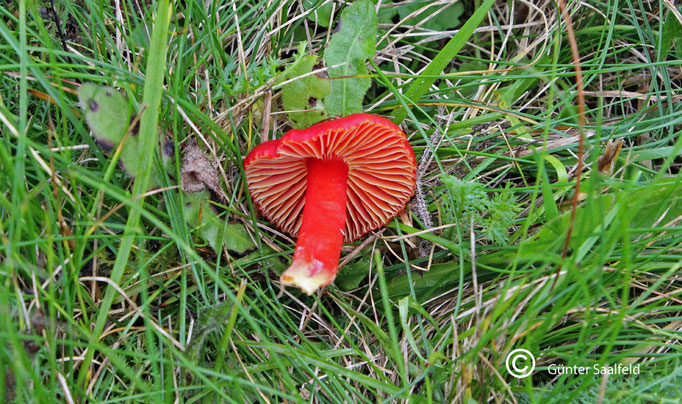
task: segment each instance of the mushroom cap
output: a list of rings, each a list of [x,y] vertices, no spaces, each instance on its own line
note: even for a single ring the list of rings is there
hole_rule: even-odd
[[[310,158],[343,160],[349,167],[347,187],[346,220],[344,232],[344,242],[350,242],[384,225],[402,209],[413,194],[416,180],[416,165],[413,151],[401,129],[389,120],[372,114],[358,113],[342,118],[324,121],[305,129],[292,129],[279,139],[265,142],[253,149],[244,160],[246,178],[252,198],[263,215],[285,232],[297,237],[300,228],[307,184],[307,170],[306,161]]]

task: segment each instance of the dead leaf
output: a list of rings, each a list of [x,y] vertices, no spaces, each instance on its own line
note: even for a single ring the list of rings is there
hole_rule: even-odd
[[[202,192],[207,188],[223,202],[227,202],[227,198],[220,186],[219,178],[215,164],[203,153],[195,141],[191,141],[185,147],[181,171],[181,186],[183,191],[194,193]]]
[[[609,173],[613,170],[614,162],[616,161],[622,147],[623,142],[622,138],[615,141],[612,139],[608,141],[608,142],[603,153],[598,159],[598,170],[603,173]]]

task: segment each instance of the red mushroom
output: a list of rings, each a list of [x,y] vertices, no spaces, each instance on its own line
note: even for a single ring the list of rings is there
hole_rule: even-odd
[[[279,139],[262,143],[249,153],[244,162],[247,183],[252,197],[262,214],[285,231],[298,238],[292,265],[280,276],[283,285],[296,285],[309,295],[319,288],[330,284],[336,276],[343,241],[352,242],[368,232],[383,226],[403,208],[414,192],[416,173],[415,156],[405,136],[399,127],[384,118],[369,114],[358,113],[342,118],[320,122],[306,129],[292,129]]]

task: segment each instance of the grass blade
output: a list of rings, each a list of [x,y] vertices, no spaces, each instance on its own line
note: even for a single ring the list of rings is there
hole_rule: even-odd
[[[165,73],[167,40],[169,24],[172,10],[168,0],[161,0],[158,6],[147,67],[147,78],[145,83],[143,100],[146,110],[140,122],[140,147],[144,150],[155,151],[156,147],[158,131],[158,117],[163,90],[163,82]],[[120,247],[110,276],[113,283],[118,284],[128,263],[131,250],[140,221],[144,198],[143,194],[147,187],[153,164],[155,159],[141,154],[140,175],[136,178],[133,188],[131,211],[127,221]],[[114,287],[108,286],[102,303],[98,311],[95,325],[92,336],[98,339],[103,329],[116,293]],[[78,382],[79,386],[83,384],[94,354],[94,349],[89,349],[86,357],[81,366]]]

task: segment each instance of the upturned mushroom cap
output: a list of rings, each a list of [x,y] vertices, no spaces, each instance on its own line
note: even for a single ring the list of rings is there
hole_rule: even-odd
[[[306,159],[342,159],[348,166],[348,180],[344,242],[350,242],[384,225],[401,210],[413,195],[416,177],[416,167],[414,154],[402,130],[387,119],[370,114],[358,113],[343,118],[324,121],[305,129],[292,129],[279,139],[265,142],[253,149],[247,156],[244,162],[247,182],[253,199],[264,216],[283,230],[294,236],[298,235],[302,220],[301,215],[305,201],[307,181]]]

